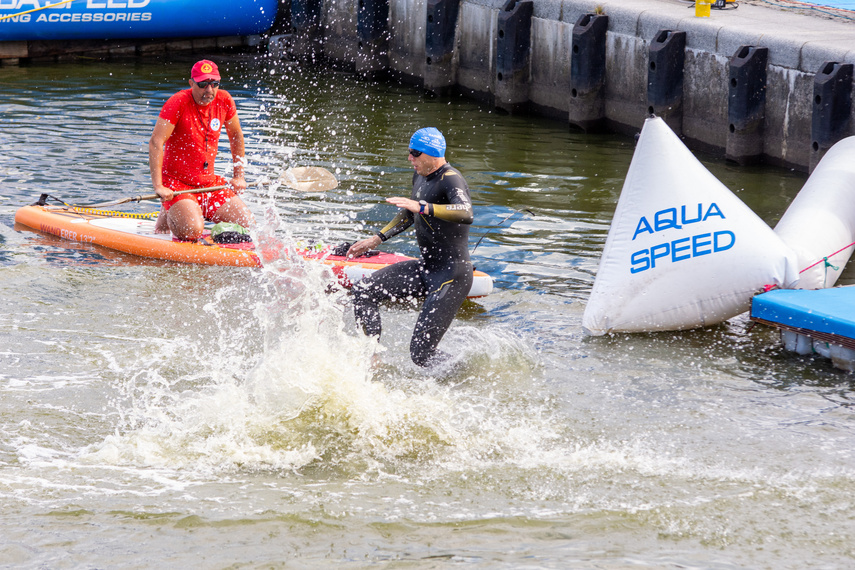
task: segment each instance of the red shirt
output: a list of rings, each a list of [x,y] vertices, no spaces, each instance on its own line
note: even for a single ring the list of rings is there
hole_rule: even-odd
[[[237,114],[235,102],[227,91],[220,89],[211,103],[205,106],[197,105],[193,99],[191,88],[175,93],[164,105],[158,116],[176,126],[164,146],[164,155],[162,172],[164,179],[176,179],[186,184],[206,186],[214,175],[214,164],[217,153],[219,137],[224,123],[233,118]]]

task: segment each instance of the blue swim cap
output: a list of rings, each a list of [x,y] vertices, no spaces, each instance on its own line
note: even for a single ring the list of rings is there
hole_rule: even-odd
[[[428,127],[417,130],[410,139],[409,148],[419,151],[434,157],[443,157],[446,149],[446,142],[441,132],[437,129],[433,127]]]

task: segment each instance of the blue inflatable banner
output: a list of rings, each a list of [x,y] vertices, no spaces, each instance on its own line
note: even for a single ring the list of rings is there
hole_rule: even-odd
[[[199,37],[250,35],[262,33],[271,27],[277,14],[278,0],[0,0],[0,41],[110,39],[132,38]]]

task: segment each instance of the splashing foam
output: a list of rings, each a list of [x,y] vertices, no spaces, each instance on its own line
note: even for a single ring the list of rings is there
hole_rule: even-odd
[[[454,455],[458,464],[472,457],[490,456],[497,448],[528,448],[533,440],[555,437],[547,422],[530,423],[541,414],[520,411],[520,406],[541,406],[540,398],[528,399],[535,356],[514,334],[462,325],[449,332],[449,345],[458,349],[453,370],[438,371],[454,377],[444,384],[411,364],[375,367],[382,346],[355,331],[346,291],[329,286],[335,280],[329,268],[298,257],[288,239],[281,244],[280,255],[255,276],[253,287],[254,305],[235,326],[229,303],[240,297],[231,284],[216,294],[204,311],[218,320],[217,329],[234,331],[216,340],[209,348],[191,348],[192,359],[187,370],[175,369],[174,338],[157,346],[161,354],[124,366],[124,401],[118,404],[124,427],[86,451],[87,460],[98,463],[144,465],[212,473],[235,470],[291,470],[322,467],[346,474],[393,472]],[[257,238],[273,243],[272,229]],[[520,429],[530,436],[519,439]]]

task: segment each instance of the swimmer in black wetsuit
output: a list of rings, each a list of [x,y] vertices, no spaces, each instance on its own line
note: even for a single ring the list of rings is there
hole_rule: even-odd
[[[414,224],[422,259],[399,263],[384,268],[353,286],[354,316],[367,335],[380,337],[381,323],[378,304],[385,300],[403,300],[409,297],[426,298],[416,324],[410,346],[411,359],[419,366],[431,366],[445,357],[436,348],[472,286],[473,270],[468,249],[469,226],[474,218],[468,186],[461,174],[447,163],[444,157],[446,146],[444,137],[436,128],[419,129],[411,138],[408,159],[415,169],[411,198],[395,197],[386,200],[402,209],[396,217],[374,236],[351,245],[347,256],[358,257]]]

